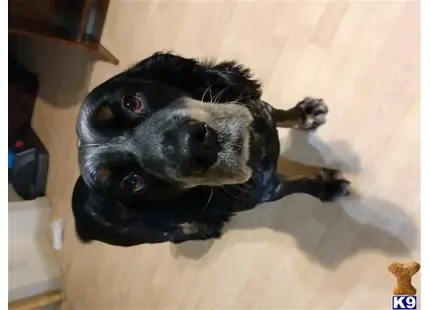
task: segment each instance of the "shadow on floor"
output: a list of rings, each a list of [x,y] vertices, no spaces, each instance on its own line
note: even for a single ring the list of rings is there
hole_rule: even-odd
[[[391,202],[372,197],[363,196],[357,194],[329,203],[322,203],[313,197],[297,194],[286,197],[276,202],[264,204],[252,210],[238,214],[228,226],[226,230],[233,232],[237,230],[246,230],[247,234],[241,234],[239,238],[233,238],[226,242],[226,250],[238,243],[262,243],[267,244],[276,243],[282,247],[291,247],[291,243],[282,243],[285,239],[267,233],[264,228],[294,237],[296,247],[312,260],[316,261],[326,268],[335,269],[345,260],[362,251],[377,251],[389,255],[408,255],[418,241],[418,230],[410,216],[404,213],[400,207]],[[336,142],[333,147],[305,133],[295,131],[291,131],[288,137],[289,147],[282,155],[294,160],[303,159],[308,164],[342,169],[342,171],[356,173],[360,171],[360,165],[358,157],[352,151],[348,144],[341,142]],[[172,254],[176,257],[182,256],[193,259],[198,259],[204,256],[210,251],[214,240],[202,242],[189,242],[171,246]],[[223,251],[211,251],[210,260],[215,259]],[[284,165],[285,158],[281,158],[279,166],[290,167],[290,163]],[[356,189],[360,184],[353,184]]]

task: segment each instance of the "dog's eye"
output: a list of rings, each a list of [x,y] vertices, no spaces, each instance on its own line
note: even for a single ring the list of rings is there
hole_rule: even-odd
[[[122,103],[124,107],[128,109],[134,113],[138,113],[142,112],[143,108],[144,107],[142,98],[136,95],[132,95],[134,96],[124,96],[122,100]]]
[[[122,180],[122,188],[127,191],[132,192],[137,192],[141,191],[144,187],[144,182],[141,176],[140,176],[137,174],[133,173],[128,175]]]

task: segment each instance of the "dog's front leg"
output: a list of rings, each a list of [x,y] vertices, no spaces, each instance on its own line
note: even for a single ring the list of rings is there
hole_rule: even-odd
[[[327,106],[322,99],[318,99],[307,97],[301,101],[294,107],[288,110],[284,110],[278,109],[271,107],[271,113],[273,121],[275,122],[277,127],[286,128],[291,128],[309,131],[310,130],[314,130],[320,126],[325,123],[325,118],[328,112]]]
[[[348,196],[350,193],[350,182],[344,178],[342,174],[337,170],[322,168],[316,176],[305,176],[288,179],[284,176],[279,174],[274,175],[262,201],[264,202],[275,201],[285,196],[297,193],[302,193],[310,195],[320,199],[322,201],[330,201],[343,196]]]

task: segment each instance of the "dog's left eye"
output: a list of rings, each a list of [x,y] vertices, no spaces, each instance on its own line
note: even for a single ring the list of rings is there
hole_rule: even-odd
[[[144,106],[142,98],[136,95],[132,95],[134,96],[125,96],[123,97],[122,102],[123,106],[134,113],[139,113],[143,111]]]
[[[132,173],[128,175],[122,180],[122,188],[127,191],[132,192],[137,192],[141,191],[144,187],[144,182],[142,177],[137,174],[133,173]]]

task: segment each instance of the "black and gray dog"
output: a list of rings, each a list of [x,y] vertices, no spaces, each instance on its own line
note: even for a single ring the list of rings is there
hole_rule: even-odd
[[[220,237],[224,226],[235,213],[251,209],[264,202],[273,201],[294,193],[306,193],[326,202],[349,194],[349,183],[339,171],[321,168],[314,177],[289,178],[275,173],[280,149],[277,127],[313,130],[324,123],[328,110],[322,99],[306,98],[289,110],[279,110],[261,100],[261,84],[252,78],[251,71],[238,63],[229,61],[218,63],[185,58],[167,53],[157,53],[115,76],[94,89],[88,96],[81,109],[77,122],[80,171],[81,175],[75,185],[72,202],[78,237],[84,242],[95,240],[118,246],[130,246],[147,243],[173,242],[180,243],[189,240],[202,240]]]

